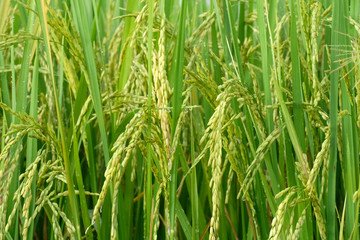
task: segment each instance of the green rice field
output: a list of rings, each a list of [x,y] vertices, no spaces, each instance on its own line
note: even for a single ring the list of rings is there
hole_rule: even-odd
[[[107,240],[112,239],[180,240],[192,239],[321,240],[360,239],[360,172],[360,0],[0,0],[0,240],[41,239]]]

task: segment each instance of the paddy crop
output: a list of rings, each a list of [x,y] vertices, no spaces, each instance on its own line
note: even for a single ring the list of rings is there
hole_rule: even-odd
[[[359,176],[360,93],[360,2],[353,0],[99,0],[84,1],[69,0],[0,0],[0,239],[294,239],[359,239],[359,209],[360,205]]]

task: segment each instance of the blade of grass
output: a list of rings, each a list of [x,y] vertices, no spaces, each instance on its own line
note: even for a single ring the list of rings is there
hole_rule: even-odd
[[[30,39],[25,41],[25,43],[21,65],[19,80],[17,87],[16,102],[16,112],[21,113],[26,113],[27,97],[27,91],[29,71],[30,62],[31,54],[31,50],[34,42]],[[19,184],[18,179],[20,173],[21,159],[19,157],[19,162],[14,172],[11,184],[9,190],[9,199],[13,199],[14,194]],[[25,32],[29,33],[33,33],[33,26],[35,14],[30,10],[27,19],[27,24],[25,30]],[[8,213],[13,209],[14,203],[12,200],[8,205]],[[30,3],[30,9],[35,9],[35,1],[33,0]],[[13,149],[18,149],[22,142],[18,142]],[[15,232],[15,226],[13,226],[9,232]],[[16,119],[13,123],[20,123],[20,120]],[[18,211],[15,217],[18,221]],[[18,236],[14,235],[15,239]],[[12,119],[7,119],[10,121]],[[14,97],[12,100],[14,101]]]
[[[339,71],[333,71],[330,76],[330,143],[330,155],[329,166],[328,185],[327,208],[327,236],[329,240],[335,240],[337,225],[336,214],[335,210],[336,206],[336,182],[337,160],[337,128],[338,106],[338,89]],[[331,38],[331,44],[335,46],[341,44],[340,36],[338,32],[341,31],[341,16],[343,9],[343,4],[335,0],[333,2],[333,16]],[[331,69],[338,69],[339,65],[335,50],[331,50]]]
[[[34,64],[34,68],[32,80],[32,84],[30,102],[30,116],[35,119],[37,119],[38,97],[38,89],[39,67],[39,54],[37,50],[36,53]],[[26,162],[26,166],[29,167],[31,163],[35,160],[37,153],[37,140],[29,136],[27,136],[27,143]],[[31,186],[31,192],[32,196],[36,196],[36,173]],[[32,221],[30,226],[28,230],[28,239],[33,239],[33,234],[34,222]],[[34,210],[35,204],[35,199],[36,198],[32,197],[29,212],[29,216],[32,216]],[[29,133],[32,134],[34,133]]]
[[[173,64],[169,78],[170,82],[174,84],[173,104],[172,121],[172,139],[174,139],[174,136],[177,125],[177,122],[181,111],[182,103],[183,74],[184,58],[185,32],[185,24],[187,4],[187,0],[183,0],[181,4],[181,9],[179,21],[179,31],[177,37],[175,49],[175,53],[173,61],[172,60]],[[170,194],[170,240],[173,240],[175,236],[175,207],[177,183],[177,174],[178,160],[177,149],[173,149],[175,156],[171,169]]]
[[[84,53],[87,71],[89,76],[90,85],[89,88],[93,103],[100,131],[102,145],[106,166],[109,161],[110,157],[106,130],[102,106],[101,101],[101,96],[99,84],[97,77],[97,71],[94,52],[92,47],[92,43],[90,33],[88,29],[89,23],[87,18],[88,14],[86,11],[85,6],[83,1],[77,1],[71,0],[71,4],[73,12],[73,17],[80,35],[83,53]],[[109,220],[110,208],[111,204],[109,204],[110,199],[107,196],[105,199],[105,207],[103,213],[102,227],[100,231],[103,238],[107,238],[109,233],[110,233],[109,229],[110,225]],[[112,188],[110,191],[110,195],[112,195]]]
[[[1,87],[2,101],[8,106],[10,107],[11,105],[9,90],[9,87],[7,79],[7,74],[5,73],[0,73]],[[10,113],[6,111],[6,113],[4,110],[4,114],[6,115],[6,121],[8,126],[10,126],[10,121],[11,117]],[[4,59],[2,51],[0,51],[0,67],[5,67]]]
[[[73,181],[71,172],[71,166],[68,155],[65,136],[64,125],[59,107],[58,99],[54,74],[51,53],[49,38],[47,23],[46,18],[46,6],[43,0],[36,0],[36,4],[39,11],[39,17],[41,28],[42,33],[45,45],[45,50],[47,59],[48,67],[50,74],[55,100],[56,116],[57,114],[58,125],[61,139],[62,155],[64,163],[66,174],[67,185],[69,193],[70,204],[73,216],[74,223],[76,232],[76,239],[80,239],[81,237],[79,221],[78,207],[77,199],[75,193]]]
[[[339,240],[343,240],[344,238],[344,233],[345,217],[346,208],[347,204],[346,206],[347,200],[347,196],[345,196],[344,204],[343,209],[343,210],[340,223],[339,238]]]
[[[291,42],[291,59],[292,67],[293,91],[294,105],[293,103],[294,122],[295,126],[297,126],[296,130],[299,140],[303,153],[305,150],[305,142],[304,119],[304,115],[302,107],[303,98],[302,87],[301,72],[299,60],[298,49],[297,23],[297,17],[294,4],[294,0],[291,0],[291,29],[290,36]]]
[[[109,152],[108,143],[105,124],[104,119],[102,106],[101,101],[100,89],[97,77],[97,73],[94,52],[93,53],[92,43],[89,32],[87,28],[89,24],[87,18],[87,14],[85,8],[84,2],[71,0],[72,5],[74,9],[74,19],[76,19],[77,27],[79,31],[82,44],[83,51],[85,58],[86,65],[90,81],[90,91],[93,102],[96,115],[99,126],[101,137],[104,155],[106,165],[109,160]]]
[[[175,208],[175,212],[179,220],[179,222],[185,234],[186,239],[193,239],[191,233],[192,233],[191,228],[191,226],[183,209],[178,199],[176,199]]]
[[[220,35],[221,42],[224,48],[225,54],[225,58],[227,61],[227,63],[231,62],[230,56],[229,53],[227,46],[228,46],[227,44],[224,27],[223,21],[221,20],[222,18],[218,4],[216,0],[212,0],[211,2],[211,6],[212,6],[215,13],[218,26],[218,30]]]
[[[343,166],[342,166],[344,173],[344,186],[348,195],[352,197],[355,192],[356,188],[356,182],[357,170],[359,165],[358,158],[358,152],[355,152],[354,142],[356,141],[353,131],[353,126],[356,125],[351,115],[346,115],[342,117],[343,134],[342,132],[343,146]],[[350,88],[351,93],[353,93],[352,89],[354,89],[353,81],[349,81],[345,79],[340,82],[341,90],[341,104],[342,110],[348,111],[350,113],[356,113],[352,105],[353,105],[351,97],[348,93],[348,88]],[[350,25],[348,20],[349,14],[349,6],[347,2],[344,2],[341,16],[340,21],[341,36],[342,44],[347,45],[351,45],[346,36],[350,29]],[[345,234],[346,238],[350,238],[351,234],[351,229],[353,228],[355,220],[355,203],[352,201],[347,201],[346,210],[346,222],[347,230]],[[348,82],[346,81],[350,82],[348,87],[346,82]],[[348,67],[351,68],[352,64]]]
[[[124,59],[122,61],[121,68],[119,74],[118,90],[122,90],[127,82],[129,77],[130,69],[132,63],[133,53],[133,48],[129,43],[128,38],[131,38],[134,30],[135,28],[135,19],[133,18],[126,18],[125,20],[125,24],[124,31],[122,37],[122,51],[125,51]],[[127,1],[127,13],[133,13],[137,11],[141,3],[137,0],[130,0],[132,1]]]
[[[292,89],[293,97],[293,120],[296,127],[296,133],[298,137],[302,152],[304,153],[306,152],[305,141],[304,116],[304,112],[302,106],[303,101],[302,80],[299,58],[299,54],[297,28],[297,13],[295,7],[294,0],[291,0],[291,30],[290,28],[291,52],[292,73],[293,85]],[[295,167],[293,164],[293,160],[290,160],[288,169],[289,179],[291,179],[291,183],[295,185],[294,179],[296,178],[295,174]],[[305,208],[305,204],[300,204],[298,208],[298,213],[300,217]],[[307,225],[304,225],[304,236],[310,237]],[[312,132],[307,132],[310,134]]]
[[[240,53],[240,49],[239,47],[237,35],[235,29],[234,20],[232,14],[231,3],[230,5],[229,0],[227,0],[225,1],[226,5],[226,8],[228,19],[229,26],[231,35],[232,45],[234,48],[234,53],[237,65],[238,66],[234,66],[235,68],[237,67],[237,70],[239,73],[241,81],[245,81],[244,76],[242,65],[242,61]],[[230,39],[226,39],[229,41],[230,41]]]
[[[302,165],[304,173],[307,174],[306,169],[304,169],[305,165],[305,161],[299,141],[295,129],[294,125],[286,105],[284,100],[283,97],[282,91],[279,85],[281,75],[279,74],[280,70],[280,64],[276,64],[276,59],[275,55],[280,53],[274,51],[274,43],[270,34],[270,44],[272,56],[272,61],[274,66],[275,78],[274,84],[275,92],[277,98],[280,104],[280,106],[285,122],[292,143],[295,151],[296,156]],[[268,23],[268,29],[269,27],[269,19],[267,16],[266,20]],[[267,9],[267,6],[264,7]]]
[[[191,212],[192,218],[192,239],[199,239],[199,217],[198,196],[197,181],[196,168],[192,171],[191,176],[191,190],[192,214]],[[193,126],[193,111],[191,111],[190,114],[190,139],[192,140],[190,144],[191,144],[191,160],[192,164],[195,159],[195,141]],[[196,92],[192,91],[191,103],[193,98],[195,98],[195,93]]]
[[[15,47],[13,44],[11,47],[11,87],[12,107],[13,111],[17,112],[16,111],[16,83],[15,66],[14,60],[15,62]],[[15,34],[14,23],[15,20],[13,20],[12,23],[12,32],[13,36]],[[12,122],[15,122],[15,116],[13,116],[13,118]]]
[[[266,107],[272,105],[272,95],[270,85],[270,79],[269,77],[271,72],[270,67],[272,63],[272,59],[269,55],[268,42],[268,36],[268,32],[266,28],[266,23],[264,15],[264,1],[260,0],[261,1],[256,1],[257,3],[258,22],[259,28],[260,47],[261,51],[262,81],[262,85],[264,93],[264,103]],[[270,150],[271,160],[272,165],[275,170],[274,172],[276,179],[272,181],[279,181],[280,176],[279,175],[277,170],[276,172],[277,166],[277,161],[275,145],[272,145]],[[266,114],[266,126],[269,134],[274,130],[273,115],[273,110],[268,108]]]
[[[152,62],[153,40],[153,32],[154,10],[154,0],[149,0],[148,5],[148,37],[147,41],[148,49],[147,57],[148,67],[148,103],[147,107],[148,109],[147,116],[148,122],[147,131],[147,135],[149,139],[151,138],[152,118],[152,84]],[[146,189],[145,194],[146,202],[145,200],[146,218],[146,223],[145,227],[146,231],[145,239],[151,239],[152,231],[152,211],[153,207],[152,186],[152,159],[151,154],[152,148],[150,142],[148,142],[147,145],[146,171]]]
[[[75,175],[79,192],[79,201],[82,214],[81,214],[83,222],[83,226],[85,230],[91,225],[91,222],[89,217],[87,204],[86,199],[84,186],[83,175],[81,170],[81,166],[79,156],[78,140],[77,133],[74,126],[74,119],[73,121],[73,132],[72,137],[73,135],[72,147],[73,145],[72,154],[72,162],[74,163],[75,171]],[[86,236],[86,239],[93,239],[93,235],[91,231],[88,231],[85,236]]]

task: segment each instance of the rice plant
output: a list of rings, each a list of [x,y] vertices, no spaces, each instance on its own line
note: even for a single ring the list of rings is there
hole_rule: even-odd
[[[360,239],[359,209],[360,205],[359,165],[360,102],[360,2],[355,0],[89,0],[0,0],[0,239],[234,239]]]

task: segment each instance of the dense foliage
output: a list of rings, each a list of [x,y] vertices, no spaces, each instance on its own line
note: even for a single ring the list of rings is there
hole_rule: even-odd
[[[65,0],[0,0],[0,7],[0,221],[0,239],[283,239],[359,239],[359,194],[360,72],[360,1],[355,0]]]

